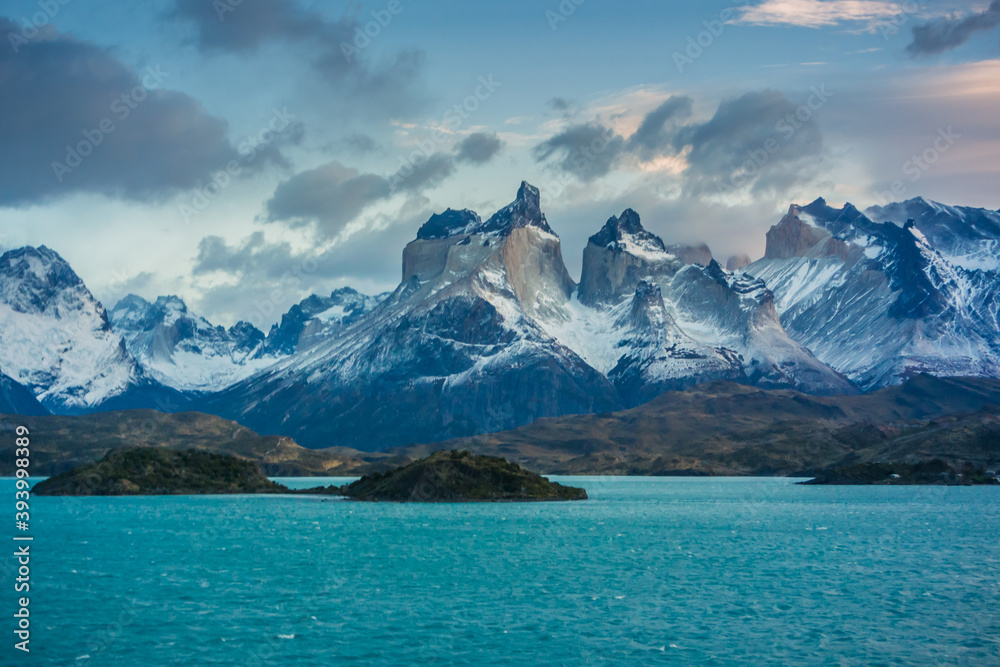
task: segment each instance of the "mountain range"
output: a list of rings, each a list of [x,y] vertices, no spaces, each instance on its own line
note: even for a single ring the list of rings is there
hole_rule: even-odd
[[[920,374],[1000,377],[999,212],[947,206],[918,199],[861,212],[850,205],[834,209],[821,200],[794,207],[768,232],[765,258],[732,257],[723,269],[707,247],[671,246],[646,229],[631,208],[607,220],[587,242],[579,283],[566,271],[559,238],[542,213],[539,190],[523,182],[513,202],[485,220],[471,210],[450,210],[430,217],[403,251],[401,283],[392,293],[368,297],[348,288],[302,300],[265,334],[245,321],[226,329],[197,316],[176,296],[150,301],[129,294],[107,312],[63,259],[46,247],[12,250],[0,257],[0,373],[0,413],[45,410],[61,415],[149,406],[164,412],[194,409],[238,421],[259,432],[291,437],[309,448],[340,446],[369,451],[507,430],[545,418],[634,408],[665,393],[719,381],[819,396],[848,395],[896,385]]]

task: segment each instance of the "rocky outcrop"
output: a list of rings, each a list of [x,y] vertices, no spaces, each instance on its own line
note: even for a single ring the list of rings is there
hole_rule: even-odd
[[[586,500],[588,495],[584,489],[560,485],[499,457],[473,455],[466,451],[439,451],[425,458],[387,472],[368,475],[353,483],[341,488],[341,493],[355,500],[401,502],[504,502]]]
[[[670,275],[678,270],[683,264],[677,257],[667,252],[661,239],[645,230],[641,224],[639,216],[635,211],[628,209],[618,217],[611,217],[600,231],[590,238],[584,250],[579,297],[581,303],[591,306],[613,304],[632,294],[640,280],[652,276]]]
[[[806,223],[799,216],[801,211],[800,207],[792,205],[786,215],[774,226],[767,233],[767,241],[765,255],[765,259],[784,259],[794,257],[821,256],[825,254],[825,243],[833,237],[829,232]]]

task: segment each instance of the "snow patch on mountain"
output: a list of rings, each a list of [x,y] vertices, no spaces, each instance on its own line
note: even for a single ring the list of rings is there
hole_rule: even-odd
[[[135,361],[128,353],[121,338],[111,329],[104,309],[69,266],[56,252],[42,246],[12,250],[0,256],[0,369],[29,390],[48,408],[57,412],[88,411],[147,382]]]
[[[264,334],[248,323],[242,322],[229,329],[214,325],[189,310],[184,301],[175,296],[163,296],[151,303],[135,295],[127,295],[110,312],[111,327],[122,337],[128,350],[156,381],[180,391],[191,392],[217,391],[249,376],[273,363],[277,357],[259,354],[264,338]]]
[[[917,200],[870,210],[882,217],[912,214],[920,218],[878,223],[848,204],[837,210],[818,200],[806,207],[797,207],[768,233],[768,251],[763,259],[745,268],[745,272],[762,279],[775,294],[775,303],[785,329],[818,358],[868,390],[902,382],[915,374],[1000,376],[1000,326],[997,319],[1000,297],[1000,276],[983,257],[998,241],[1000,213],[943,206]],[[819,247],[794,243],[804,213],[829,236]]]

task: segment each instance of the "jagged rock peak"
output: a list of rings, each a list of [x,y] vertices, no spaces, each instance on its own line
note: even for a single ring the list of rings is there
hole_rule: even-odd
[[[641,279],[637,285],[628,317],[628,322],[631,326],[639,328],[655,327],[662,328],[667,318],[661,289],[657,283],[650,279]]]
[[[803,209],[795,205],[791,205],[787,214],[766,233],[765,259],[786,259],[792,257],[802,257],[819,254],[822,244],[830,238],[831,234],[823,229],[806,222],[800,217]],[[828,207],[821,198],[806,207],[818,212]]]
[[[149,301],[135,294],[130,293],[119,300],[113,308],[112,311],[131,310],[144,310],[149,309],[152,305]]]
[[[516,196],[516,200],[532,206],[538,210],[540,207],[540,192],[538,188],[527,183],[526,181],[522,181]]]
[[[535,187],[522,180],[514,201],[501,209],[486,221],[482,221],[479,215],[468,209],[460,210],[448,209],[443,213],[433,215],[418,231],[417,240],[436,240],[449,238],[456,235],[485,234],[505,235],[513,229],[531,226],[537,227],[550,234],[554,234],[540,208],[540,191]]]
[[[251,351],[266,340],[265,334],[252,324],[241,320],[227,331],[233,340],[235,348],[238,352],[246,353]]]
[[[538,189],[523,180],[517,192],[515,201],[500,210],[484,223],[481,233],[487,233],[506,234],[513,229],[527,227],[536,227],[550,234],[554,234],[540,208],[540,193]]]
[[[83,282],[66,261],[56,252],[43,245],[38,247],[27,246],[4,253],[0,258],[0,301],[7,303],[17,312],[43,311],[65,290],[75,288],[84,289]]]
[[[815,223],[835,235],[852,226],[871,224],[869,219],[851,203],[845,203],[841,209],[830,207],[824,198],[820,197],[805,207],[800,207],[796,214],[800,215],[804,213],[812,218]]]
[[[641,223],[639,214],[631,209],[627,209],[618,217],[612,216],[597,234],[590,237],[589,242],[599,246],[614,250],[628,250],[630,245],[634,245],[644,250],[664,252],[665,246],[660,238],[644,229]]]
[[[449,208],[444,213],[432,215],[430,219],[418,230],[417,238],[426,240],[447,238],[454,235],[469,233],[481,225],[481,219],[479,215],[469,209],[457,210]]]

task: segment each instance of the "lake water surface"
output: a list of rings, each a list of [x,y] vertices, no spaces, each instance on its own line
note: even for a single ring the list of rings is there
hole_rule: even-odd
[[[573,503],[483,504],[371,504],[301,497],[32,498],[32,654],[26,664],[78,665],[455,664],[998,664],[1000,658],[1000,488],[892,487],[802,487],[786,479],[727,479],[574,477],[552,479],[585,487],[591,500]],[[16,597],[10,584],[0,602],[8,620]],[[299,487],[345,481],[308,479],[290,483]],[[3,479],[0,493],[13,500],[13,480]],[[14,656],[10,630],[0,656]]]

